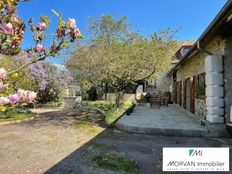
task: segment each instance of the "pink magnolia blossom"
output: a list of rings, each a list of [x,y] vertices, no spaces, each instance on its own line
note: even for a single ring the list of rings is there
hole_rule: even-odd
[[[69,28],[71,29],[75,29],[76,27],[76,20],[72,18],[70,18],[69,21]]]
[[[81,34],[79,29],[75,28],[74,31],[75,38],[78,38]]]
[[[4,100],[4,104],[7,105],[11,102],[10,101],[9,99],[5,97]]]
[[[13,17],[13,21],[15,21],[15,22],[19,20],[19,19],[18,15],[14,14]]]
[[[10,102],[10,100],[8,98],[4,97],[0,97],[0,106],[8,105]]]
[[[0,97],[0,106],[9,105],[9,104],[13,105],[14,104],[21,103],[25,102],[30,104],[33,103],[36,98],[36,94],[37,95],[35,92],[27,90],[27,91],[22,89],[18,89],[17,93],[15,94],[10,94],[8,98],[6,97]]]
[[[45,23],[39,23],[38,25],[38,29],[41,31],[46,29],[47,27]]]
[[[9,14],[13,14],[15,11],[15,10],[12,6],[8,4],[7,6],[7,10]]]
[[[6,88],[7,86],[7,84],[0,84],[0,90]]]
[[[4,68],[0,68],[0,80],[4,80],[6,78],[7,74],[6,70]]]
[[[27,98],[27,103],[33,103],[36,98],[37,94],[36,93],[32,91],[28,91]]]
[[[7,23],[3,28],[5,34],[12,34],[13,32],[13,27],[12,23]]]
[[[20,100],[20,99],[18,95],[19,94],[11,94],[13,95],[9,95],[9,97],[8,97],[10,101],[10,104],[15,104],[19,102]]]
[[[36,45],[36,49],[39,53],[43,52],[44,48],[43,45],[39,44]]]
[[[20,100],[23,101],[24,100],[26,95],[26,91],[22,89],[18,89],[17,94]]]

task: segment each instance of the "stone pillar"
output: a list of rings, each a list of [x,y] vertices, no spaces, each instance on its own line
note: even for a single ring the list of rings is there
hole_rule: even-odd
[[[205,62],[206,82],[206,96],[207,120],[212,123],[224,123],[225,120],[224,115],[224,89],[223,84],[224,86],[223,73],[223,59],[221,55],[210,55],[206,57]]]

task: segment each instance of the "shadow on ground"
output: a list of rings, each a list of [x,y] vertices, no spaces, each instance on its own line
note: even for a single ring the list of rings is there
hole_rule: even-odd
[[[66,111],[59,109],[40,109],[35,111],[38,113],[39,113],[39,117],[38,117],[33,120],[29,121],[23,123],[23,125],[35,127],[48,126],[60,126],[65,128],[68,127],[72,126],[76,126],[80,121],[88,119],[90,117],[93,122],[98,122],[100,117],[101,117],[101,113],[99,113],[93,110],[86,109],[72,110]],[[93,117],[94,114],[94,119]]]
[[[128,173],[157,174],[162,173],[162,147],[225,147],[232,146],[227,140],[191,137],[180,137],[134,134],[129,134],[113,129],[105,128],[102,126],[102,116],[95,111],[87,110],[72,111],[50,110],[42,110],[39,117],[34,120],[17,125],[13,125],[4,127],[0,127],[0,139],[1,143],[0,150],[0,173],[31,173],[35,174],[39,173],[52,174],[121,174]],[[95,159],[101,159],[101,162],[108,163],[102,167]],[[115,163],[121,164],[115,167]]]
[[[165,173],[162,170],[162,148],[165,147],[225,147],[229,145],[227,145],[211,139],[201,138],[179,137],[172,137],[156,136],[129,134],[123,133],[116,130],[110,129],[106,129],[81,147],[76,150],[58,163],[45,172],[45,174],[59,174],[57,173],[66,174],[104,174],[133,173],[150,174],[154,174]],[[122,170],[116,170],[104,169],[100,168],[94,163],[92,159],[96,156],[104,156],[105,154],[112,155],[112,156],[117,155],[123,156],[128,159],[135,162],[138,167],[138,171],[126,172]],[[174,174],[179,172],[170,172]]]

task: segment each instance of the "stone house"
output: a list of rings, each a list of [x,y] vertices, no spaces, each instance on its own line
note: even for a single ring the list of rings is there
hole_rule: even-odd
[[[169,72],[167,71],[160,75],[159,79],[149,79],[148,82],[148,91],[152,91],[154,93],[158,93],[173,92],[172,85],[172,81],[170,77],[168,75]],[[177,45],[178,43],[179,48],[175,53],[173,56],[172,65],[173,68],[183,57],[186,53],[192,46],[194,42],[192,41],[178,41]]]
[[[232,1],[229,0],[194,44],[184,55],[176,65],[172,69],[169,74],[172,78],[173,88],[173,95],[174,102],[189,111],[202,118],[206,118],[211,123],[219,123],[224,124],[232,121],[230,117],[230,110],[232,103],[232,37]]]

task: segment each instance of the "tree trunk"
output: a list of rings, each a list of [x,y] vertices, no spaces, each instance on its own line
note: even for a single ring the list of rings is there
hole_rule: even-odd
[[[107,101],[107,92],[104,92],[104,100]]]
[[[107,100],[108,88],[108,84],[106,83],[101,83],[101,89],[103,93],[104,97],[105,102]]]
[[[115,106],[118,107],[123,103],[124,93],[124,91],[116,91],[115,95],[116,94],[115,102]]]
[[[105,101],[106,99],[107,101],[108,88],[108,83],[105,83],[104,90]]]

